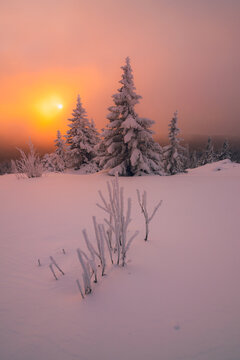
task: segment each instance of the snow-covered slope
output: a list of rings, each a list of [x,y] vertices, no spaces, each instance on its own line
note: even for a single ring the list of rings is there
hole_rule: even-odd
[[[98,201],[98,188],[106,192],[106,181],[112,179],[103,173],[88,175],[66,174],[51,174],[39,179],[17,180],[14,175],[0,176],[0,227],[1,231],[0,252],[0,360],[70,360],[74,359],[89,360],[110,360],[114,359],[149,360],[240,360],[240,288],[239,284],[240,264],[239,216],[240,204],[239,184],[240,180],[240,165],[223,161],[191,170],[187,173],[168,177],[151,176],[128,178],[120,178],[120,184],[124,186],[126,195],[133,198],[131,231],[138,229],[140,233],[131,247],[126,268],[108,267],[106,276],[93,286],[93,293],[82,300],[75,281],[82,276],[75,249],[83,246],[82,228],[86,228],[93,235],[92,214],[102,221],[104,213],[94,204]],[[144,243],[144,223],[137,203],[136,188],[147,190],[150,210],[161,198],[163,202],[151,224],[149,243]],[[67,274],[55,281],[48,267],[50,255],[54,256]],[[38,266],[38,258],[43,266]]]

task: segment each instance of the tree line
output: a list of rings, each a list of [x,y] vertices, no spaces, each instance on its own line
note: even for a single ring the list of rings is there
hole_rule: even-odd
[[[63,137],[59,130],[55,142],[55,151],[49,154],[45,154],[42,159],[39,158],[31,145],[29,156],[21,151],[21,159],[13,162],[14,172],[24,173],[23,167],[24,163],[30,162],[32,177],[35,177],[33,169],[35,160],[37,167],[42,169],[38,174],[44,171],[63,171],[68,168],[81,169],[86,173],[92,173],[104,169],[111,175],[130,176],[138,176],[147,174],[166,175],[172,175],[183,172],[188,168],[193,168],[222,159],[231,158],[231,154],[229,142],[225,140],[219,153],[215,152],[212,140],[210,137],[203,152],[190,152],[188,147],[183,146],[179,137],[178,118],[179,113],[175,112],[169,124],[169,144],[163,147],[154,140],[152,128],[154,121],[140,116],[136,113],[135,108],[141,98],[137,93],[134,85],[133,74],[129,57],[127,57],[125,64],[120,68],[123,70],[120,82],[121,86],[113,96],[113,105],[108,108],[108,123],[101,133],[97,131],[94,121],[89,119],[83,106],[79,94],[68,125],[69,129]]]

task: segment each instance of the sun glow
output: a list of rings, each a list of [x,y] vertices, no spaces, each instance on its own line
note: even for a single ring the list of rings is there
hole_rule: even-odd
[[[85,67],[83,68],[75,68],[71,71],[55,71],[51,70],[44,72],[38,73],[33,76],[32,73],[23,73],[16,76],[1,78],[0,97],[0,121],[1,125],[0,130],[0,137],[5,138],[11,134],[14,146],[22,147],[28,140],[30,136],[34,144],[53,144],[58,130],[64,135],[68,129],[68,119],[76,105],[77,94],[79,93],[86,109],[95,120],[99,115],[99,111],[95,113],[90,108],[94,109],[96,104],[101,104],[98,94],[103,81],[100,71],[92,67]],[[14,89],[14,106],[9,94]],[[104,113],[99,117],[104,118]],[[14,87],[17,82],[18,87]]]
[[[59,111],[63,109],[63,105],[58,96],[54,95],[50,95],[45,98],[41,99],[36,105],[37,105],[37,109],[39,113],[42,116],[46,118],[53,118],[57,116]]]

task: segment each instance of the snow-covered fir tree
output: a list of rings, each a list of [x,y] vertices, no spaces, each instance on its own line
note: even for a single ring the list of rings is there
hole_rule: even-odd
[[[164,173],[162,163],[162,151],[160,145],[153,140],[151,127],[154,121],[144,118],[139,117],[135,110],[135,105],[139,102],[140,96],[136,94],[135,89],[130,61],[129,57],[126,57],[126,64],[122,67],[123,73],[120,82],[121,86],[113,96],[114,105],[108,108],[109,112],[107,117],[109,123],[102,134],[102,140],[98,147],[99,154],[98,158],[100,166],[105,169],[109,169],[109,175],[113,175],[117,173],[121,176],[130,176],[148,174],[157,174],[161,175]]]
[[[203,154],[202,161],[202,165],[204,165],[216,161],[216,154],[215,154],[213,142],[211,137],[209,137],[207,143],[206,148]]]
[[[71,122],[68,126],[71,128],[67,131],[66,139],[66,143],[68,147],[67,151],[70,163],[76,169],[80,169],[83,165],[90,164],[93,160],[96,154],[94,148],[98,140],[98,134],[96,129],[94,123],[89,121],[85,110],[82,105],[80,97],[78,94],[76,106],[72,113],[73,118],[67,119]]]
[[[90,131],[93,144],[95,146],[99,143],[100,139],[100,135],[97,129],[96,130],[96,126],[95,123],[93,119],[91,119],[90,124]]]
[[[66,167],[66,147],[65,140],[62,138],[61,133],[58,129],[57,133],[57,137],[54,142],[55,142],[55,148],[56,146],[55,153],[55,162],[56,162],[55,166],[55,170],[58,171],[64,171],[64,170]]]
[[[177,125],[178,115],[176,111],[169,125],[169,140],[170,144],[164,147],[164,156],[165,170],[167,174],[172,175],[183,172],[185,172],[186,166],[187,161],[186,150],[180,143],[181,139],[179,138],[178,137],[180,131]]]
[[[191,164],[191,156],[190,151],[189,144],[186,144],[185,149],[185,155],[184,168],[186,169],[190,168]]]
[[[58,155],[63,159],[65,158],[65,151],[66,153],[65,145],[65,141],[62,137],[61,133],[58,129],[57,133],[57,137],[54,141],[56,149],[55,152]]]
[[[195,150],[194,149],[190,155],[190,168],[194,168],[198,167],[198,160],[197,151]]]
[[[56,161],[55,162],[56,154],[54,153],[46,153],[42,158],[42,163],[45,171],[49,172],[53,172],[58,171],[55,169],[55,165]]]
[[[66,167],[67,161],[67,157],[66,150],[65,141],[62,137],[60,132],[58,129],[57,133],[57,137],[54,141],[56,147],[55,152],[48,154],[48,153],[44,155],[42,160],[45,170],[49,171],[50,172],[61,172],[65,170],[67,166]]]
[[[218,157],[219,160],[230,159],[231,159],[231,152],[230,145],[227,139],[225,139],[223,143],[222,147],[220,151],[220,153]]]

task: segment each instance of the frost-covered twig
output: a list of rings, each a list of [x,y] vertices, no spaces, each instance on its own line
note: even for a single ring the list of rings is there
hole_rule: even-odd
[[[85,262],[83,258],[83,254],[85,254],[79,249],[77,249],[77,252],[79,260],[83,270],[82,276],[83,280],[85,293],[86,295],[91,293],[92,291],[90,276],[89,268],[88,264],[89,266],[88,262]]]
[[[111,260],[112,265],[113,263],[113,256],[112,252],[113,250],[111,244],[110,236],[109,235],[109,231],[107,231],[106,233],[105,228],[103,224],[99,225],[101,226],[103,236],[107,245],[108,251],[109,251],[109,255]]]
[[[84,300],[84,295],[79,281],[77,278],[76,282],[81,295]]]
[[[57,279],[58,281],[58,279],[54,271],[52,264],[50,264],[49,267],[56,281]]]
[[[57,263],[56,262],[52,256],[50,256],[50,261],[51,259],[52,264],[56,265],[55,266],[59,271],[60,272],[61,272],[63,276],[64,274],[64,273]]]
[[[101,226],[97,223],[96,218],[97,217],[93,216],[93,220],[95,233],[97,243],[99,259],[100,259],[102,270],[102,276],[106,275],[104,273],[106,265],[105,256],[104,240],[102,231]]]
[[[125,245],[125,242],[123,246],[122,247],[122,266],[125,266],[126,263],[125,260],[127,252],[129,249],[131,244],[134,239],[139,233],[139,231],[136,231],[126,243]]]
[[[133,237],[130,243],[127,239],[127,230],[129,225],[131,221],[131,199],[128,197],[126,213],[125,215],[124,206],[125,205],[124,198],[124,191],[123,187],[120,187],[119,184],[118,176],[116,173],[114,180],[111,181],[111,183],[107,182],[108,200],[104,197],[101,191],[99,191],[100,199],[102,200],[102,204],[97,204],[97,206],[109,214],[109,219],[105,218],[104,221],[108,226],[108,230],[106,231],[100,225],[99,232],[101,232],[107,244],[111,259],[113,263],[112,254],[112,249],[114,249],[117,255],[117,264],[120,265],[120,258],[122,261],[122,265],[124,267],[127,250],[128,250],[133,239],[137,234],[133,236]],[[114,240],[112,239],[114,234]]]
[[[137,188],[137,192],[138,202],[145,219],[145,223],[146,231],[144,240],[146,241],[148,240],[149,230],[149,224],[151,220],[152,220],[158,209],[162,203],[162,200],[160,201],[154,209],[151,216],[149,216],[147,208],[147,194],[145,190],[143,193],[141,198],[140,193],[140,192]]]
[[[97,283],[97,267],[95,261],[95,255],[97,255],[99,257],[98,253],[96,252],[93,246],[88,238],[88,236],[86,231],[85,228],[82,232],[88,249],[91,255],[91,259],[87,258],[88,261],[90,266],[91,267],[95,278],[94,277],[94,282]],[[85,257],[86,259],[86,256],[84,252]]]

